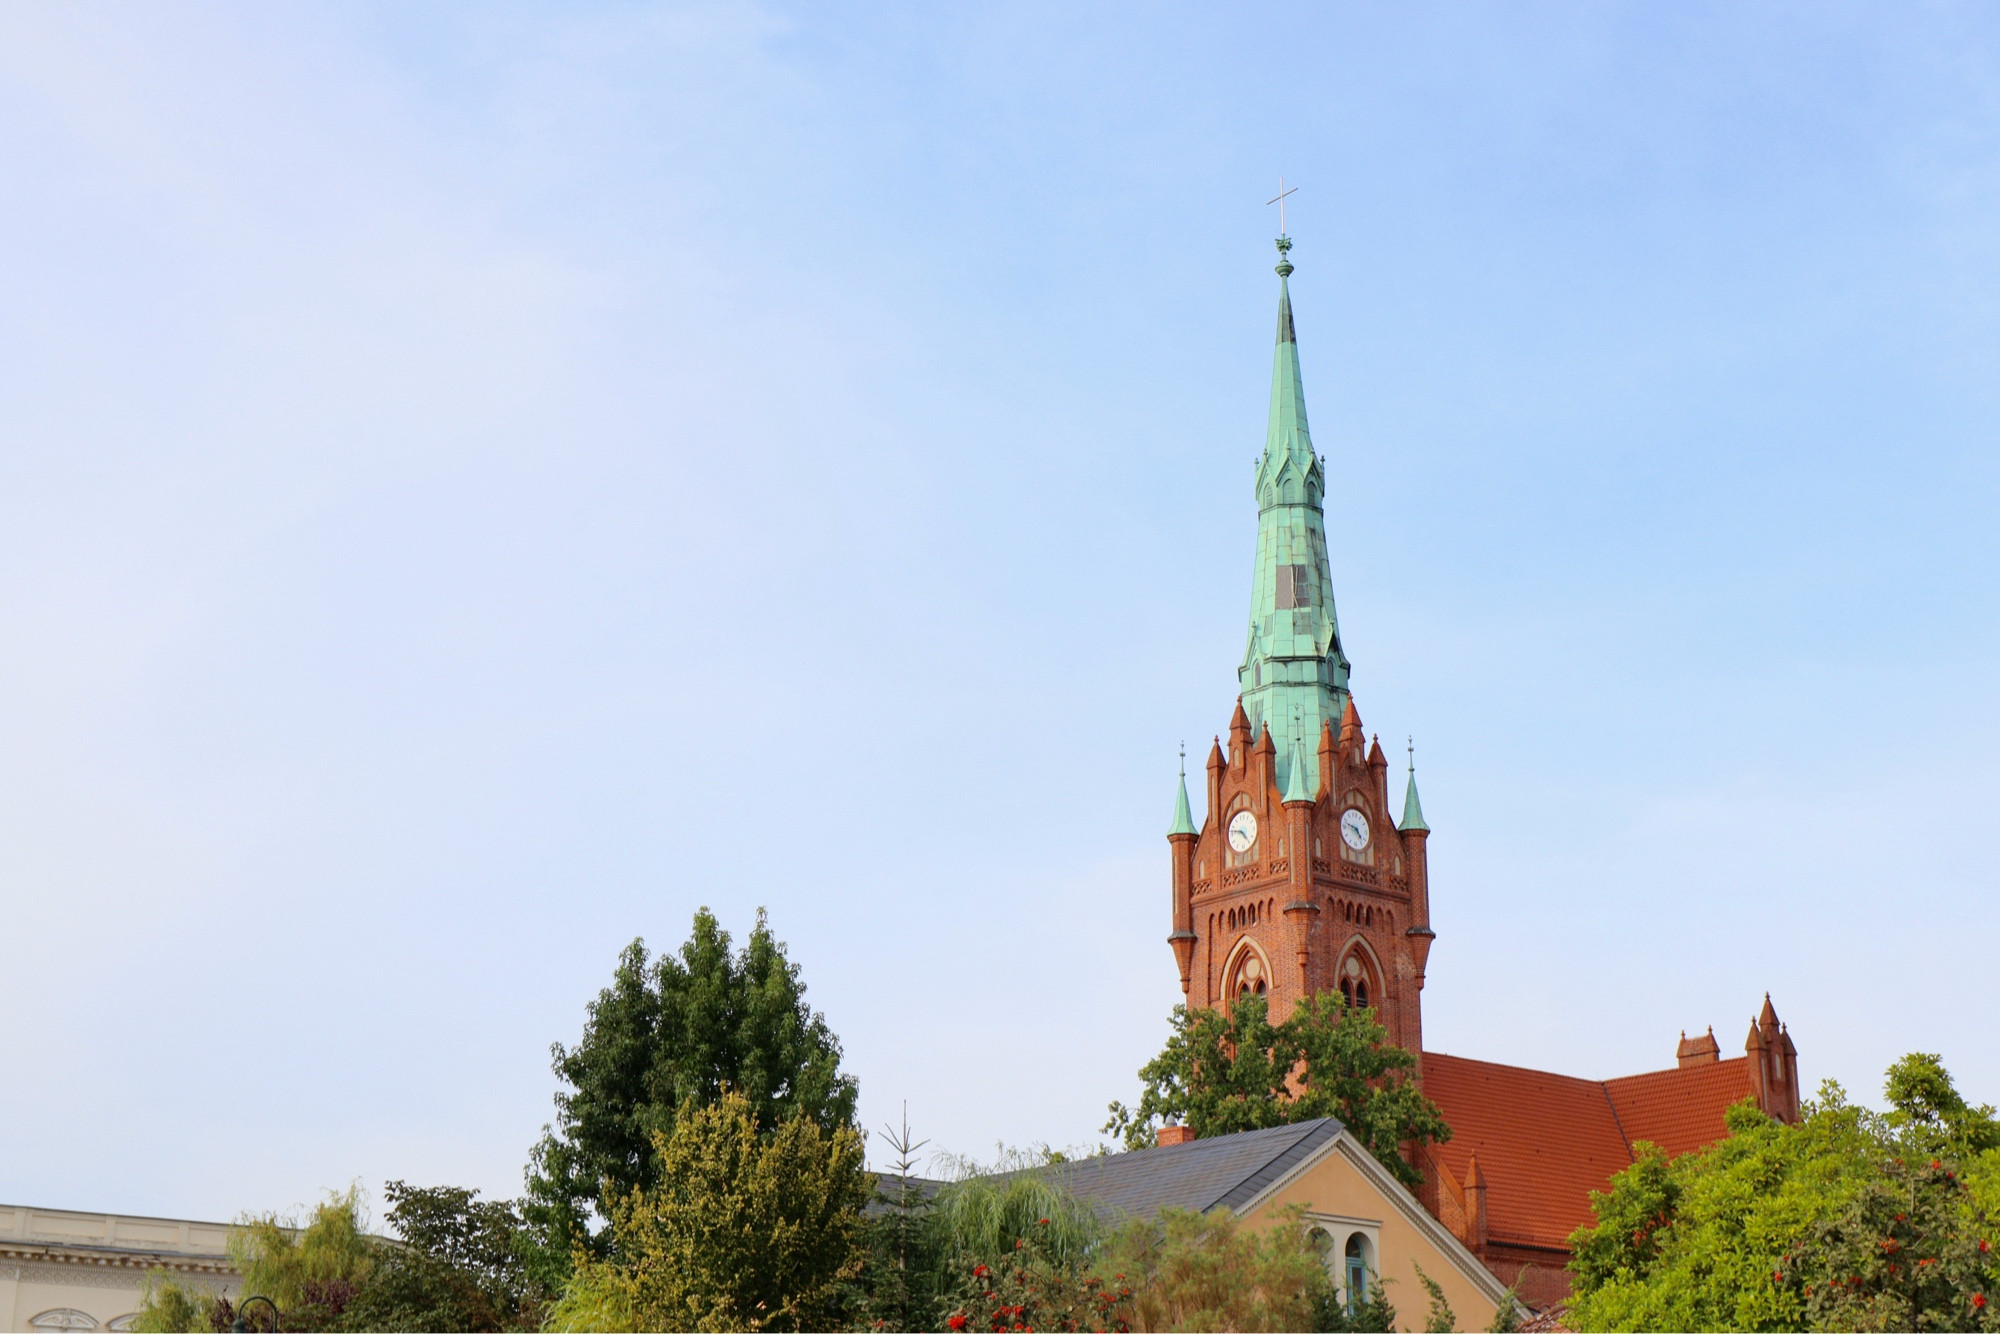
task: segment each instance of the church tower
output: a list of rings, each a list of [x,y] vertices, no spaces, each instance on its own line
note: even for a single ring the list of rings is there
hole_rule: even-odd
[[[1289,288],[1291,239],[1281,235],[1277,336],[1266,444],[1255,474],[1258,532],[1247,642],[1226,747],[1219,736],[1208,757],[1205,822],[1194,826],[1184,770],[1169,836],[1173,867],[1173,946],[1188,1007],[1225,1009],[1246,992],[1267,996],[1273,1022],[1281,1022],[1303,996],[1330,989],[1377,1010],[1394,1043],[1417,1055],[1422,1052],[1420,998],[1429,946],[1425,824],[1411,769],[1398,818],[1391,808],[1384,750],[1366,735],[1353,697],[1333,600],[1325,520],[1326,470],[1310,439]]]

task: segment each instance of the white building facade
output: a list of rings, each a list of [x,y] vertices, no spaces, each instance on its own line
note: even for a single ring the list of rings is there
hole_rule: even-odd
[[[234,1295],[239,1276],[227,1253],[227,1224],[0,1205],[0,1331],[59,1331],[127,1328],[139,1309],[148,1272],[163,1267],[191,1285]]]

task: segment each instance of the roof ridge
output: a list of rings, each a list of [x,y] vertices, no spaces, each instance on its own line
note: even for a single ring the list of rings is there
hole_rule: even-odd
[[[1578,1085],[1600,1086],[1607,1082],[1535,1068],[1453,1055],[1446,1053],[1424,1050],[1423,1057],[1427,1061],[1435,1057],[1442,1057],[1446,1060],[1498,1069],[1514,1071],[1559,1080]]]
[[[1717,1070],[1748,1062],[1749,1057],[1740,1055],[1711,1061],[1688,1067],[1669,1067],[1611,1078],[1603,1081],[1607,1085],[1626,1085],[1638,1080],[1657,1078],[1663,1076],[1679,1078],[1701,1078],[1701,1072]]]
[[[1262,1164],[1205,1206],[1202,1212],[1220,1205],[1230,1207],[1233,1213],[1242,1204],[1258,1195],[1267,1184],[1300,1158],[1310,1156],[1311,1151],[1326,1141],[1338,1136],[1344,1127],[1336,1117],[1320,1117],[1304,1122],[1288,1123],[1303,1130]]]
[[[1628,1158],[1634,1158],[1632,1140],[1624,1127],[1618,1109],[1616,1100],[1612,1096],[1608,1081],[1596,1081],[1612,1118],[1613,1124],[1621,1140],[1624,1144]]]

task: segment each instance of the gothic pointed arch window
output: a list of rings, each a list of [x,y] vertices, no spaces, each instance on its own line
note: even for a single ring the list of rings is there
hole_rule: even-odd
[[[1238,950],[1230,966],[1225,987],[1225,998],[1231,1004],[1247,995],[1268,996],[1272,980],[1269,965],[1257,949],[1247,945]]]
[[[1337,984],[1349,1008],[1365,1009],[1378,1005],[1381,998],[1381,990],[1377,973],[1367,952],[1357,944],[1350,947],[1336,970]]]

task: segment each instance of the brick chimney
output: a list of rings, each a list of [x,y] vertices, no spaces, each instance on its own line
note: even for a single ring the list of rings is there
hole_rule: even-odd
[[[1173,1124],[1166,1124],[1157,1129],[1157,1145],[1162,1148],[1176,1146],[1192,1142],[1197,1138],[1196,1133],[1188,1126]]]
[[[1719,1047],[1714,1037],[1712,1025],[1705,1036],[1689,1039],[1683,1030],[1677,1049],[1677,1069],[1717,1062],[1719,1058]]]

